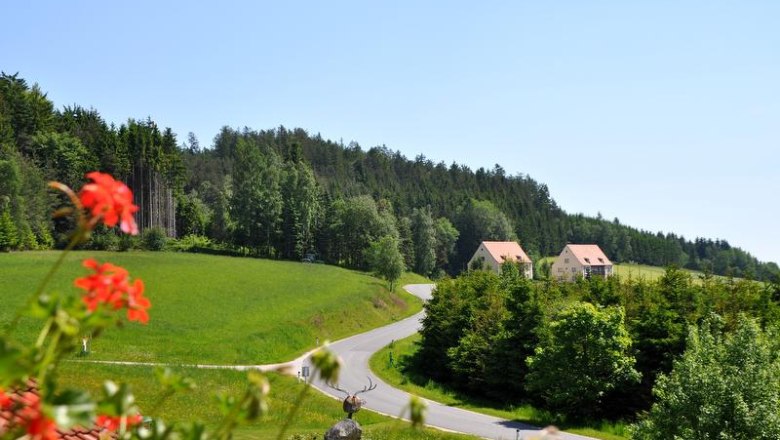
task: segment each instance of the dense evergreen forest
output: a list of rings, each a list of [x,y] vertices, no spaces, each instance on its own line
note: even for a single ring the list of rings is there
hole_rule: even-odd
[[[767,280],[780,274],[777,263],[764,263],[726,241],[697,238],[692,241],[676,235],[639,230],[612,220],[568,214],[553,201],[546,186],[525,175],[507,175],[501,166],[472,170],[463,165],[436,163],[422,155],[411,160],[383,146],[364,150],[357,144],[330,141],[299,128],[262,130],[222,128],[207,149],[191,134],[181,142],[170,129],[160,129],[152,119],[129,120],[117,127],[104,121],[97,110],[73,105],[57,110],[38,85],[31,86],[17,75],[0,75],[0,249],[37,249],[63,245],[66,220],[53,221],[48,214],[61,203],[59,196],[45,190],[45,181],[57,180],[78,188],[88,170],[101,169],[127,182],[134,191],[140,209],[137,221],[144,234],[143,243],[159,243],[160,235],[182,239],[197,250],[240,253],[274,258],[299,259],[307,257],[356,268],[368,268],[367,249],[385,235],[394,237],[407,267],[426,275],[461,272],[480,240],[517,239],[533,259],[557,254],[567,242],[599,244],[612,261],[677,266],[719,274]],[[126,248],[139,245],[104,231],[97,233],[91,247]]]

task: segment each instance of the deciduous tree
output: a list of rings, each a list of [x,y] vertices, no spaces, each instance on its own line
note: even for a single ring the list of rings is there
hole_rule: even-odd
[[[403,261],[403,257],[399,251],[397,238],[390,235],[386,235],[377,241],[371,244],[368,250],[368,256],[369,264],[373,272],[389,282],[390,290],[394,291],[394,284],[400,277],[405,269]]]
[[[609,392],[623,385],[639,382],[640,377],[634,368],[635,360],[630,351],[632,342],[624,325],[624,313],[621,307],[612,307],[600,310],[590,303],[575,303],[563,311],[543,328],[541,341],[533,356],[528,359],[529,373],[527,377],[527,389],[541,398],[549,409],[573,418],[597,416],[602,409],[601,405]]]
[[[632,438],[636,440],[659,440],[676,439],[699,440],[723,439],[744,440],[767,440],[780,438],[780,362],[778,358],[776,335],[762,332],[755,321],[743,318],[734,334],[724,335],[714,324],[718,321],[709,321],[700,328],[692,328],[689,334],[686,351],[675,363],[671,374],[660,376],[653,390],[656,400],[648,416],[636,426]]]

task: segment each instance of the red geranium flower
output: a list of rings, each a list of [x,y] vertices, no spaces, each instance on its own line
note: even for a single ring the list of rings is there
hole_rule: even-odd
[[[124,268],[108,263],[99,263],[93,259],[88,259],[83,262],[84,267],[94,270],[93,274],[75,280],[75,286],[84,289],[87,293],[81,298],[91,312],[95,310],[102,304],[106,304],[114,310],[128,308],[128,320],[133,321],[139,321],[146,324],[149,318],[147,311],[151,304],[147,297],[143,297],[144,285],[140,278],[131,283],[127,272]]]
[[[83,206],[89,210],[94,219],[102,218],[105,226],[114,227],[118,222],[123,232],[133,235],[139,234],[133,215],[140,208],[133,204],[133,198],[132,191],[123,183],[115,180],[111,175],[95,171],[85,175],[94,182],[86,184],[79,193],[79,197]]]
[[[121,421],[122,417],[120,416],[98,415],[96,421],[96,425],[105,429],[113,432],[118,430],[121,425]],[[126,428],[136,425],[142,422],[142,415],[132,415],[126,417]]]
[[[0,410],[3,410],[9,408],[13,403],[11,397],[6,394],[4,389],[0,386]]]
[[[128,295],[127,303],[128,313],[128,320],[133,321],[139,321],[145,324],[148,323],[149,318],[147,310],[151,305],[149,299],[143,296],[144,286],[142,280],[136,279],[133,285],[129,287],[127,291]]]
[[[18,423],[25,427],[29,440],[56,440],[58,436],[55,422],[46,416],[41,409],[40,400],[39,396],[32,392],[24,393],[23,401],[29,403],[17,413]]]

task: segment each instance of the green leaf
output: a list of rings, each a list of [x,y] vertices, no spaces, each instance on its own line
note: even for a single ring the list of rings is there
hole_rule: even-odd
[[[66,427],[70,427],[75,425],[90,426],[95,415],[96,405],[88,393],[82,390],[67,389],[55,396],[50,404],[53,417],[58,426]]]
[[[31,362],[28,350],[24,350],[12,341],[3,338],[0,342],[0,385],[6,387],[14,383],[19,383],[27,377],[29,371],[33,371],[33,363]]]
[[[112,381],[105,381],[103,387],[104,396],[99,403],[99,413],[114,416],[124,416],[137,414],[138,411],[135,405],[135,398],[127,384],[118,385]]]

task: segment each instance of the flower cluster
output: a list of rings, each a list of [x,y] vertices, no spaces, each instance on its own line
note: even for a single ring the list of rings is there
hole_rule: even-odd
[[[114,432],[120,429],[122,420],[121,416],[98,415],[96,419],[96,426]],[[139,414],[125,417],[125,425],[127,428],[141,423],[143,419],[141,415]]]
[[[26,438],[30,440],[53,440],[58,439],[57,427],[55,422],[42,411],[40,397],[34,392],[26,392],[13,398],[0,389],[0,409],[16,409],[10,422],[12,429],[23,428],[27,434]]]
[[[131,282],[128,272],[124,268],[108,263],[99,263],[93,259],[88,259],[83,262],[84,267],[94,270],[93,274],[75,280],[75,285],[87,292],[82,299],[90,311],[96,310],[101,304],[105,304],[116,310],[127,308],[127,316],[130,321],[138,321],[146,324],[149,319],[147,310],[151,305],[150,301],[143,296],[144,286],[142,280],[138,279]]]
[[[12,405],[13,402],[11,398],[6,394],[4,389],[0,386],[0,410],[4,410],[8,408]]]
[[[133,215],[139,208],[133,204],[133,198],[132,191],[123,183],[115,180],[111,175],[95,171],[89,173],[85,176],[94,182],[83,186],[79,194],[80,203],[90,212],[93,219],[92,225],[101,218],[106,226],[113,227],[118,223],[123,232],[133,235],[139,234]]]

